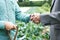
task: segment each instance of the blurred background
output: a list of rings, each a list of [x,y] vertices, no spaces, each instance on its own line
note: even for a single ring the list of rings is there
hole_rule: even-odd
[[[16,21],[17,24],[19,28],[18,33],[18,38],[21,40],[49,40],[50,36],[50,29],[49,28],[51,27],[47,26],[42,26],[41,22],[40,24],[36,24],[30,21],[30,22],[26,24],[26,23],[18,21]],[[31,14],[36,13],[45,14],[49,13],[48,14],[50,13],[51,3],[52,0],[16,0],[19,6],[20,6],[20,10],[24,13]]]

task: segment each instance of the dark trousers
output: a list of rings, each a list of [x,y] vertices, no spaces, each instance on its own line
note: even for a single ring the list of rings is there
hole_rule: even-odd
[[[50,30],[50,40],[60,40],[60,24],[55,24],[57,25],[51,25]]]

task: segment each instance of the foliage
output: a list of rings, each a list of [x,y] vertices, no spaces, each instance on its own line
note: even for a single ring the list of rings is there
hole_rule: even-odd
[[[19,6],[41,6],[45,4],[46,3],[50,4],[48,5],[51,6],[51,1],[53,0],[50,0],[46,1],[48,0],[40,1],[35,1],[23,0],[25,1],[19,0],[18,2]]]
[[[29,1],[27,2],[23,1],[25,2],[18,2],[19,6],[41,6],[47,1]]]
[[[18,38],[20,38],[20,40],[43,40],[44,39],[49,40],[49,31],[45,30],[46,31],[42,31],[45,29],[40,22],[40,24],[35,24],[31,22],[30,22],[26,24],[24,22],[20,22],[19,25],[17,21],[17,23],[19,28],[18,34]],[[37,25],[38,25],[38,26],[37,27]]]

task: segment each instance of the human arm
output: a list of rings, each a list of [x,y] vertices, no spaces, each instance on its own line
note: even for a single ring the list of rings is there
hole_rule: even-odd
[[[28,23],[30,20],[30,14],[26,14],[21,12],[20,9],[19,4],[18,6],[17,2],[13,3],[15,4],[15,14],[16,20],[22,21],[26,23]]]
[[[60,12],[53,12],[50,14],[40,15],[40,22],[44,25],[51,25],[60,24]]]
[[[13,23],[4,21],[0,21],[0,29],[6,29],[7,30],[16,29],[16,27]]]
[[[38,23],[40,22],[44,25],[49,25],[60,24],[60,12],[53,12],[50,14],[34,14],[34,18],[33,16],[32,20],[34,23]],[[37,22],[37,21],[38,21],[39,22]]]

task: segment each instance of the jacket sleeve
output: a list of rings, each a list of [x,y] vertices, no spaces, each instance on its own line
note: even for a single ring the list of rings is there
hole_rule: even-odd
[[[52,13],[48,15],[49,14],[44,15],[40,15],[40,20],[43,25],[51,25],[60,24],[60,12],[54,12]]]
[[[0,29],[5,29],[5,22],[4,21],[0,21]]]
[[[30,18],[30,14],[26,14],[21,12],[20,9],[19,4],[18,6],[17,2],[15,2],[15,14],[16,20],[22,21],[26,23],[29,22]]]

